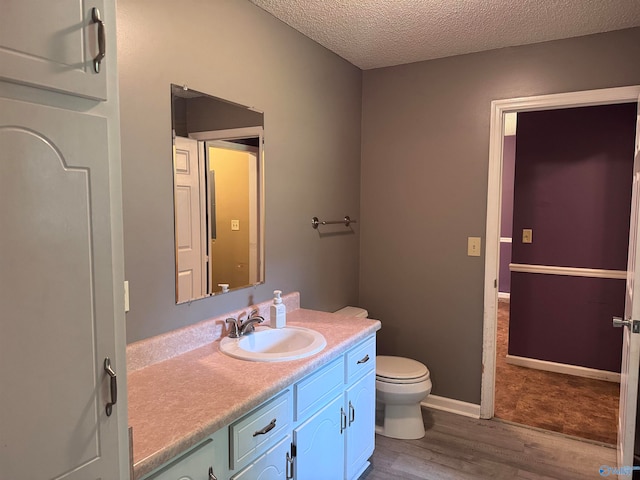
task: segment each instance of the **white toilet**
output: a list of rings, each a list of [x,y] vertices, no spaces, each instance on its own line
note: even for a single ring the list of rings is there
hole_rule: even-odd
[[[425,433],[420,404],[432,390],[432,384],[428,368],[423,364],[415,360],[401,357],[378,355],[376,359],[376,433],[392,438],[405,439],[418,439],[423,437]],[[348,306],[334,313],[363,318],[368,317],[368,312],[361,308]]]

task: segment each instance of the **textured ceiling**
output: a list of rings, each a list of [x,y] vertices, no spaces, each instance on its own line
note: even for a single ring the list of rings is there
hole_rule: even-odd
[[[249,0],[289,25],[362,69],[376,68],[504,47],[534,43],[640,26],[640,0]]]

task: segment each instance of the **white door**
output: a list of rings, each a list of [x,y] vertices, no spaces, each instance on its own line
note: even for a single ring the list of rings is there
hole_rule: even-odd
[[[177,288],[176,299],[178,303],[185,302],[203,297],[206,291],[205,282],[202,238],[204,223],[203,196],[204,192],[201,187],[202,174],[200,174],[201,164],[198,153],[198,141],[180,137],[176,137],[174,141],[174,170],[176,245],[177,276],[176,281]]]
[[[632,333],[631,326],[625,326],[623,333],[623,344],[620,393],[618,436],[617,456],[618,455],[618,467],[633,466],[635,427],[638,392],[638,381],[640,365],[640,333]],[[640,113],[639,111],[636,133],[636,142],[633,172],[632,203],[630,223],[630,230],[625,310],[625,319],[633,319],[640,320],[640,295],[634,293],[634,287],[640,284],[640,268],[636,269],[636,260],[640,255],[640,237],[638,233],[638,216],[640,212]]]
[[[116,355],[115,320],[121,316],[114,309],[114,300],[122,291],[114,291],[113,275],[120,260],[112,249],[109,146],[106,118],[99,116],[6,99],[0,99],[0,290],[0,478],[15,480],[49,479],[68,480],[119,479],[118,416],[126,414],[126,366]],[[120,382],[120,402],[113,405],[109,416],[105,407],[117,393],[110,390],[110,379],[103,368],[108,356]]]

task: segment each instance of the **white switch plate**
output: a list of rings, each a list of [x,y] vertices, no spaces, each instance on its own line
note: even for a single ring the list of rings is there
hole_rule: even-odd
[[[532,229],[523,229],[522,234],[522,243],[532,243]]]
[[[124,283],[124,307],[125,313],[129,311],[130,310],[129,299],[129,282],[125,280]]]
[[[479,237],[468,237],[468,256],[480,256],[481,254],[481,238]]]
[[[240,229],[239,220],[231,220],[231,230],[234,231],[239,231]]]

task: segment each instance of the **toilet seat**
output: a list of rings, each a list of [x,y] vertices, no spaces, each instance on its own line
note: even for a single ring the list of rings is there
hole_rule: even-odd
[[[408,358],[392,356],[384,356],[380,355],[376,357],[376,380],[386,383],[401,384],[410,384],[423,382],[430,379],[430,373],[427,367],[423,364],[417,361]]]

